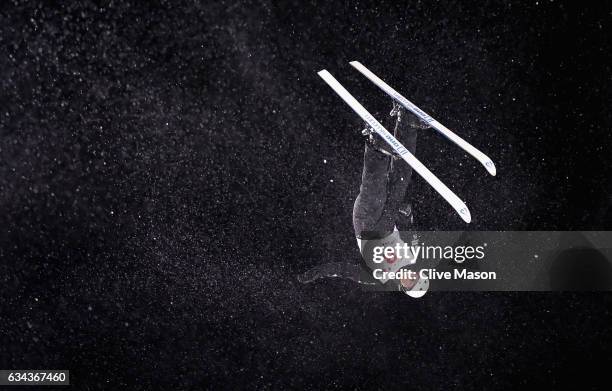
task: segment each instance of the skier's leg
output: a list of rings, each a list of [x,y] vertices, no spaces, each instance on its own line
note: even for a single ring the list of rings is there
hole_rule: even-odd
[[[355,233],[358,239],[367,231],[374,231],[378,228],[384,232],[389,232],[393,231],[393,226],[380,227],[379,223],[385,207],[387,199],[387,192],[388,176],[391,157],[388,156],[374,149],[374,147],[366,142],[364,154],[364,159],[360,191],[355,201],[353,211],[353,222]]]
[[[411,183],[412,169],[408,164],[400,159],[394,159],[391,164],[387,186],[387,196],[385,205],[379,224],[382,228],[390,226],[395,228],[399,213],[399,211],[402,206]],[[395,131],[398,139],[412,154],[416,154],[417,128],[412,124],[400,115],[397,119]]]
[[[367,233],[380,237],[390,233],[394,230],[398,212],[401,206],[410,183],[412,171],[411,167],[400,160],[394,159],[378,150],[370,143],[366,142],[364,157],[364,162],[360,192],[355,202],[353,210],[353,223],[356,236],[360,238]],[[391,129],[396,134],[398,139],[413,155],[416,149],[417,125],[403,118],[400,110]]]

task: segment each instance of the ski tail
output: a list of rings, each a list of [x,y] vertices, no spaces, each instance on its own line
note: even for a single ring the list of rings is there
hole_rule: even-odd
[[[490,158],[466,141],[437,121],[400,94],[358,61],[351,61],[351,65],[375,84],[392,98],[440,133],[479,161],[492,176],[496,176],[496,168],[493,162]]]
[[[391,146],[396,153],[405,161],[427,182],[449,203],[466,223],[471,223],[471,215],[468,208],[462,200],[442,182],[413,155],[364,108],[327,70],[321,70],[318,74],[367,124]]]

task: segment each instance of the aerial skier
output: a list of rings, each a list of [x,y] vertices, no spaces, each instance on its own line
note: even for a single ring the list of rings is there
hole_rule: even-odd
[[[412,171],[411,166],[399,161],[397,156],[371,128],[367,127],[361,132],[366,137],[360,190],[354,204],[353,213],[353,226],[358,246],[363,258],[362,264],[330,263],[318,266],[299,276],[300,281],[307,283],[323,277],[337,277],[351,279],[364,285],[377,286],[386,290],[398,290],[406,293],[413,297],[421,297],[427,291],[428,281],[419,279],[377,280],[372,277],[372,270],[379,267],[393,272],[413,265],[412,260],[393,257],[384,261],[380,266],[372,262],[370,250],[374,246],[396,245],[403,242],[397,227],[399,220],[413,222],[413,206],[408,202]],[[394,101],[389,120],[393,133],[411,153],[415,154],[418,129],[428,128],[427,125],[413,116],[409,116],[401,106]]]
[[[374,246],[392,246],[405,243],[397,227],[399,218],[413,222],[413,207],[408,201],[407,193],[410,187],[412,174],[412,167],[400,161],[398,156],[367,126],[362,133],[366,136],[361,187],[353,207],[353,226],[358,245],[365,263],[369,269],[383,268],[383,270],[395,272],[402,268],[414,266],[414,257],[401,257],[396,254],[385,259],[382,264],[374,264],[370,250]],[[427,128],[427,125],[413,116],[407,116],[404,109],[394,101],[390,116],[395,119],[392,127],[394,136],[414,155],[416,150],[417,130]],[[421,297],[428,289],[428,280],[419,280],[418,276],[412,279],[407,278],[396,281],[398,289],[414,297]],[[389,282],[381,279],[380,282],[384,284]]]
[[[429,286],[429,280],[420,277],[415,269],[416,257],[411,248],[418,245],[418,238],[414,238],[410,247],[401,236],[396,224],[399,213],[412,216],[412,209],[402,204],[414,170],[453,208],[465,223],[471,223],[471,214],[466,204],[415,157],[416,141],[416,129],[421,128],[432,128],[479,161],[491,176],[496,176],[496,168],[490,158],[420,109],[364,66],[357,61],[351,61],[351,65],[393,99],[392,117],[396,117],[392,134],[379,122],[325,69],[317,73],[354,112],[366,122],[367,126],[363,132],[368,138],[366,143],[361,187],[353,209],[353,223],[358,245],[365,264],[377,282],[388,288],[390,279],[396,282],[398,289],[413,297],[423,297]],[[372,286],[355,267],[338,267],[342,264],[326,264],[300,276],[301,282],[309,282],[321,277],[344,277]],[[416,116],[418,120],[401,120],[404,108]],[[395,252],[385,252],[383,259],[375,253],[382,249],[391,250],[395,248]],[[401,254],[402,247],[411,249]],[[403,273],[407,268],[412,273]]]

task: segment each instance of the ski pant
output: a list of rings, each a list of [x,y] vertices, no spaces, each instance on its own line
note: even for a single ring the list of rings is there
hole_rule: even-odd
[[[399,210],[403,202],[411,180],[412,168],[404,161],[400,159],[395,159],[376,150],[366,142],[360,191],[355,201],[353,211],[353,225],[357,239],[375,239],[384,237],[394,231]],[[398,125],[397,139],[414,155],[416,148],[417,130],[406,121],[400,121]],[[390,159],[394,159],[393,164]]]

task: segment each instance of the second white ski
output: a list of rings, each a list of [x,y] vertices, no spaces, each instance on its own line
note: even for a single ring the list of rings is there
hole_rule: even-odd
[[[357,61],[352,61],[350,64],[375,84],[392,98],[450,140],[479,161],[491,175],[496,176],[496,167],[490,158],[430,116],[404,97],[360,63]]]

